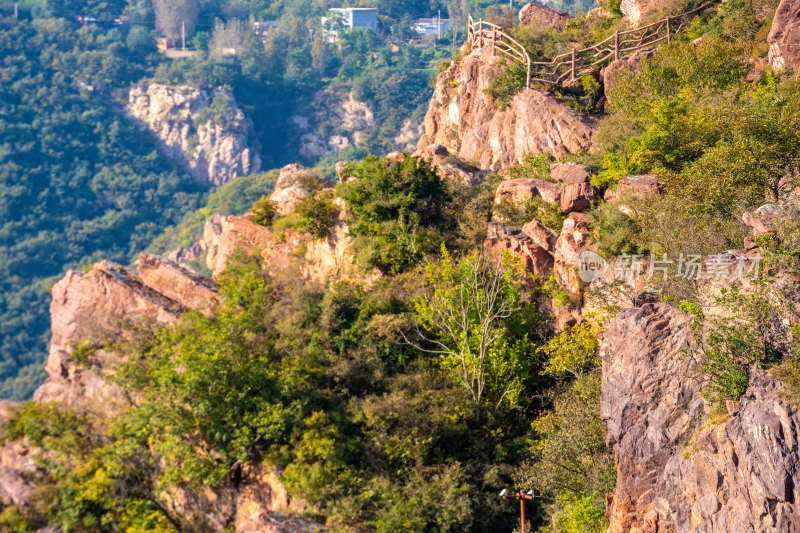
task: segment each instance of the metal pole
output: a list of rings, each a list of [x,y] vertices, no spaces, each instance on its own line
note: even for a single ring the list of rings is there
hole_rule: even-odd
[[[14,16],[15,20],[18,20],[18,4],[19,3],[15,2],[14,7]]]
[[[520,502],[521,521],[520,528],[520,533],[525,533],[525,499],[524,494],[522,490],[520,490],[519,498]]]
[[[182,21],[182,49],[185,54],[186,49],[185,36],[185,23],[186,22]]]

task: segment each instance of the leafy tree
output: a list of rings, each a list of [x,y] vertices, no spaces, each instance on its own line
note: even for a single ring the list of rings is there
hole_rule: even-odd
[[[414,307],[416,317],[422,327],[419,334],[427,346],[415,345],[418,349],[441,356],[440,364],[443,369],[452,373],[457,381],[465,387],[477,407],[482,408],[487,403],[493,410],[504,404],[513,405],[517,403],[530,363],[526,360],[527,338],[513,339],[508,336],[506,322],[522,319],[523,310],[516,284],[520,273],[508,263],[494,263],[484,255],[475,253],[455,263],[443,246],[441,263],[436,267],[429,265],[427,271],[428,291],[415,298]]]

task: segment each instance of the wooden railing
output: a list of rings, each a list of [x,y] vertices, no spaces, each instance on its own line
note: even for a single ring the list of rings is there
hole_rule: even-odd
[[[468,20],[468,40],[471,44],[473,48],[482,48],[489,45],[492,57],[498,54],[505,55],[513,60],[522,62],[526,67],[527,78],[526,79],[526,86],[530,86],[531,77],[531,64],[530,57],[526,49],[517,41],[501,30],[500,26],[484,21],[482,17],[476,22],[469,13]]]
[[[583,75],[597,71],[613,60],[624,59],[642,50],[654,50],[663,42],[671,42],[672,38],[687,27],[690,18],[710,6],[714,2],[710,2],[681,14],[667,17],[657,22],[631,30],[621,31],[590,47],[582,49],[574,48],[569,52],[558,55],[548,62],[531,62],[527,50],[518,42],[502,31],[499,26],[486,22],[482,18],[476,23],[470,14],[468,21],[468,39],[473,48],[491,47],[492,55],[499,53],[520,61],[526,66],[526,86],[530,87],[531,82],[535,82],[556,85],[570,85]]]

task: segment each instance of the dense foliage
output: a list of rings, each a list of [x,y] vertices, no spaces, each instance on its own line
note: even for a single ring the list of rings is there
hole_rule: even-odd
[[[26,22],[0,18],[0,59],[3,81],[0,85],[0,128],[4,133],[0,154],[0,353],[1,396],[21,399],[27,397],[42,378],[41,367],[46,349],[48,321],[48,287],[67,269],[104,258],[126,263],[147,246],[164,226],[178,221],[185,211],[195,207],[200,193],[186,173],[174,169],[157,151],[143,131],[107,107],[86,86],[104,83],[110,78],[123,82],[131,79],[137,66],[122,34],[88,27],[79,30],[63,20],[51,19]]]

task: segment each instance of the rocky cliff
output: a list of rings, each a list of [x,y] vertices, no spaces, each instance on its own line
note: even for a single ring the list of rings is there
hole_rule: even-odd
[[[516,164],[525,154],[549,152],[559,157],[589,148],[594,132],[594,122],[579,115],[544,92],[527,89],[518,92],[503,110],[485,91],[503,67],[499,57],[492,57],[487,48],[470,52],[459,61],[455,61],[438,75],[434,92],[425,119],[425,133],[417,145],[421,149],[432,144],[441,144],[451,152],[483,169],[499,170]]]
[[[171,160],[187,169],[198,183],[220,186],[238,177],[259,171],[261,166],[260,157],[249,145],[250,126],[247,119],[238,107],[232,95],[224,88],[216,88],[211,95],[205,91],[187,86],[171,86],[153,84],[145,88],[135,87],[130,90],[127,112],[148,127],[156,137],[162,150]]]
[[[614,450],[617,466],[617,487],[608,498],[609,533],[626,532],[799,531],[800,513],[796,503],[800,494],[797,482],[800,477],[800,413],[785,392],[785,386],[771,375],[755,367],[750,370],[750,384],[739,402],[729,402],[727,415],[709,416],[701,392],[704,382],[696,361],[686,353],[694,341],[689,327],[692,317],[666,304],[649,305],[640,308],[622,310],[607,328],[601,350],[603,369],[602,415],[608,426],[608,443]]]

